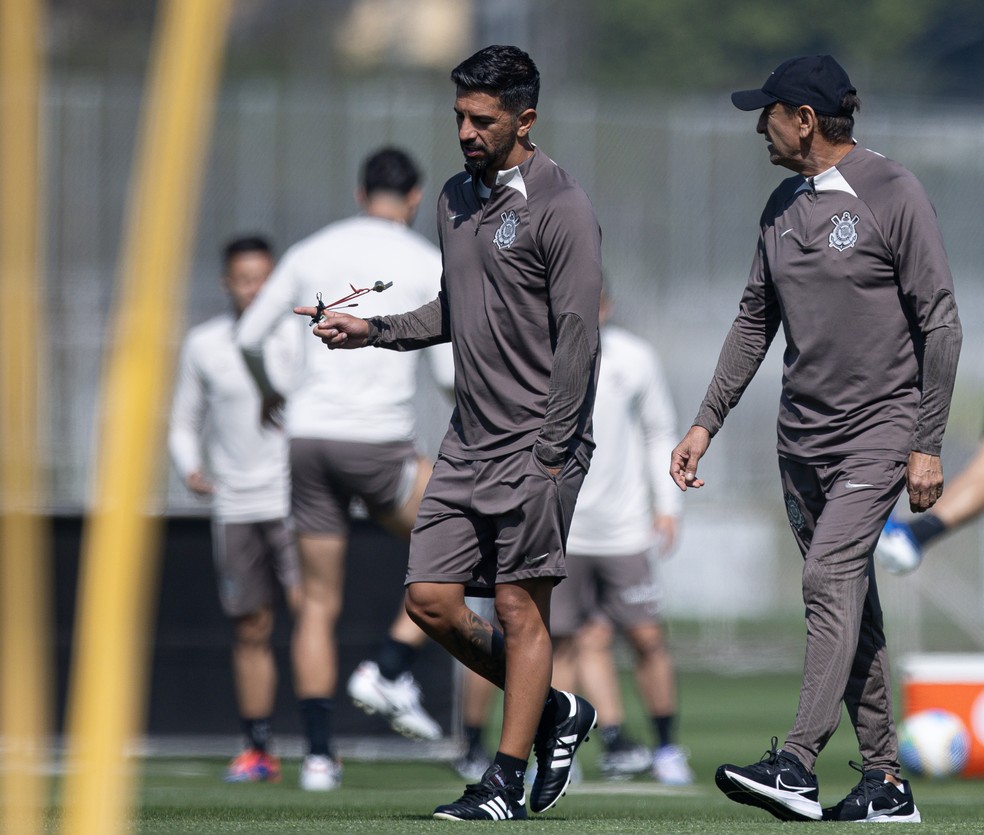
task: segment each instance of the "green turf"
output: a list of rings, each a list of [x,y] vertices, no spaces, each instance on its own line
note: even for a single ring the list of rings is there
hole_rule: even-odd
[[[601,782],[594,762],[599,751],[597,738],[585,744],[580,757],[586,776],[552,811],[512,825],[528,832],[569,833],[788,833],[799,825],[778,822],[762,811],[729,802],[713,785],[714,769],[724,761],[746,764],[757,759],[768,746],[770,735],[783,736],[796,708],[798,677],[794,675],[731,677],[688,672],[680,677],[682,712],[680,742],[690,749],[698,780],[694,788],[673,792],[644,779],[617,783]],[[285,763],[284,781],[278,785],[231,785],[220,782],[226,760],[167,758],[145,762],[136,830],[141,833],[387,833],[447,832],[466,825],[431,819],[432,808],[459,796],[462,784],[445,763],[383,763],[345,762],[345,788],[325,794],[301,792],[297,787],[297,762]],[[955,780],[939,782],[913,779],[914,795],[924,819],[922,826],[898,824],[891,827],[892,835],[913,831],[931,834],[984,832],[984,786],[981,781]],[[845,721],[817,763],[823,805],[838,801],[857,781],[858,775],[847,767],[847,760],[857,758],[850,726]],[[636,703],[630,701],[631,729],[639,739],[650,739]],[[468,825],[484,830],[491,822]],[[875,825],[861,825],[856,831],[868,831]],[[50,831],[58,831],[52,819]]]

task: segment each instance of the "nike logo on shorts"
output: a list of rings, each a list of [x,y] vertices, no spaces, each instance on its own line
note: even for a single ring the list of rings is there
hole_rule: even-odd
[[[868,483],[856,483],[849,479],[846,484],[847,489],[872,488],[876,485]]]
[[[545,553],[535,557],[527,556],[524,561],[526,565],[532,566],[544,561],[549,555],[549,551]]]

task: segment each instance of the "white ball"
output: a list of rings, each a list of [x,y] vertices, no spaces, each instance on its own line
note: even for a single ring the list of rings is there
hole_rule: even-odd
[[[970,748],[970,737],[967,729],[959,717],[953,713],[942,709],[928,709],[911,715],[904,720],[899,730],[900,757],[902,764],[916,775],[938,778],[955,775],[961,772],[966,765]]]

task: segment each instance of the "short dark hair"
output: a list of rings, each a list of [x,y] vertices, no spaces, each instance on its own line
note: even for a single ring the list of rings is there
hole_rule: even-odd
[[[384,147],[370,154],[363,163],[360,179],[362,187],[369,196],[378,191],[392,192],[405,196],[419,184],[422,178],[420,170],[408,153],[396,147]]]
[[[242,254],[257,252],[265,254],[273,259],[273,247],[266,237],[258,234],[251,234],[238,236],[227,242],[222,250],[222,269],[227,270],[233,258]]]
[[[528,54],[515,46],[493,45],[481,50],[459,64],[451,73],[451,79],[461,90],[482,92],[497,96],[505,109],[517,114],[537,106],[540,87],[540,77],[538,69]]]
[[[848,92],[841,98],[841,109],[846,115],[833,116],[816,113],[819,133],[829,142],[836,144],[846,143],[852,140],[854,129],[854,120],[853,113],[861,109],[861,101],[857,94]],[[783,107],[790,116],[798,110],[798,106],[793,105],[782,102]]]

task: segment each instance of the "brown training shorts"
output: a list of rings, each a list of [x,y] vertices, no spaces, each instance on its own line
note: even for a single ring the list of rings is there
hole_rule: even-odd
[[[278,585],[285,591],[300,585],[300,568],[293,533],[285,520],[276,519],[249,523],[212,523],[213,553],[220,601],[224,613],[231,618],[242,617],[274,604],[278,595]]]
[[[419,582],[464,583],[468,595],[491,596],[496,584],[538,577],[561,579],[566,576],[564,555],[571,517],[586,471],[572,455],[556,478],[551,476],[529,448],[491,460],[465,460],[439,456],[423,498],[412,535],[406,584]]]
[[[305,438],[294,438],[290,442],[291,493],[292,520],[298,534],[331,535],[348,536],[350,528],[349,506],[354,497],[361,497],[371,514],[393,511],[407,502],[412,494],[417,472],[419,454],[412,442],[367,443]]]

